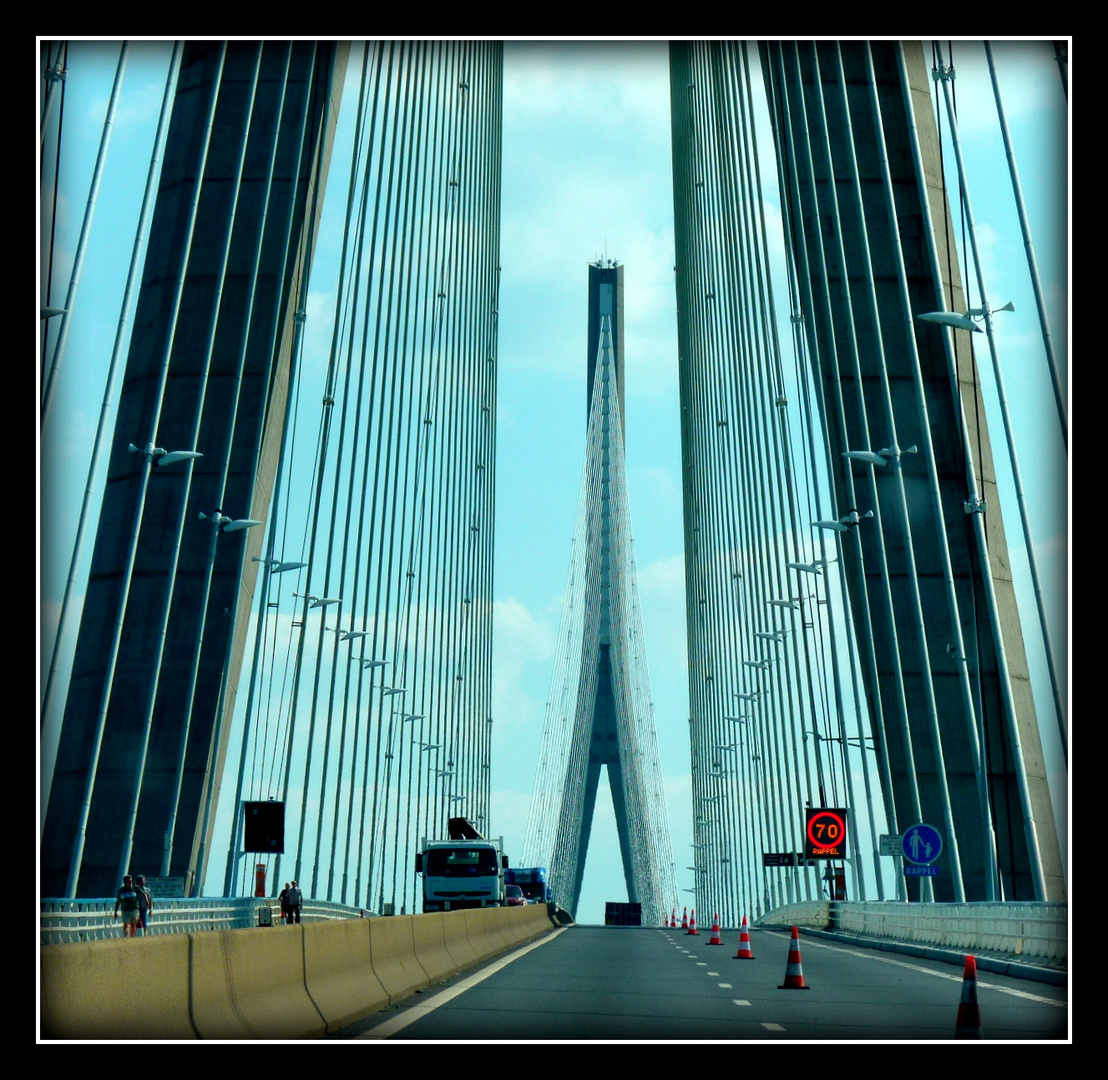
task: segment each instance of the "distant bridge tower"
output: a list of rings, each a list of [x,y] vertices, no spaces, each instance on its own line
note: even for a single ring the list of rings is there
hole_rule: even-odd
[[[526,862],[547,865],[555,898],[572,912],[578,906],[601,769],[607,768],[629,902],[642,903],[644,923],[657,922],[675,901],[677,892],[650,694],[632,553],[624,461],[623,410],[623,268],[609,260],[589,265],[588,437],[568,585],[539,767],[525,844]]]

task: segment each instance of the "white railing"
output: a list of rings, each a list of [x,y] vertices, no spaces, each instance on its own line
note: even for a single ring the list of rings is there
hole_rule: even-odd
[[[1067,963],[1069,927],[1067,903],[1028,902],[994,903],[987,902],[955,903],[828,902],[820,901],[785,906],[758,918],[759,926],[796,926],[839,931],[884,940],[937,946],[1059,964]]]
[[[280,906],[276,898],[155,898],[153,911],[148,915],[147,934],[159,934],[247,928],[264,924],[266,916],[275,924],[280,922]],[[114,915],[115,898],[83,899],[44,899],[40,901],[40,944],[60,944],[122,937],[122,924]],[[354,918],[372,913],[325,901],[306,901],[302,907],[302,920],[307,921],[341,918]]]

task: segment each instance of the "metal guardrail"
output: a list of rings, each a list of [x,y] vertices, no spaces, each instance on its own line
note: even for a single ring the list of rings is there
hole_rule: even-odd
[[[155,898],[153,910],[148,917],[147,934],[161,934],[249,928],[265,924],[266,913],[273,924],[280,923],[280,905],[276,898],[239,897],[225,898]],[[122,923],[114,917],[115,897],[82,900],[50,898],[40,900],[40,944],[62,944],[123,937]],[[301,908],[302,921],[354,918],[375,914],[364,910],[324,901],[306,901]]]

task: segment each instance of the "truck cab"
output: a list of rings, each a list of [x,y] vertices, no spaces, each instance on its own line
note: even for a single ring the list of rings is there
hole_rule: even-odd
[[[468,839],[428,842],[425,838],[422,851],[415,856],[415,871],[423,877],[423,909],[424,913],[471,908],[501,906],[506,901],[505,876],[508,860],[502,852],[502,840]]]

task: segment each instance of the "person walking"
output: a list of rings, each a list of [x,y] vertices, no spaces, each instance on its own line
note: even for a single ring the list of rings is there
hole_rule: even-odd
[[[278,898],[281,911],[281,919],[284,924],[289,921],[288,917],[289,913],[288,904],[288,892],[290,887],[290,883],[285,883],[284,887],[280,893]]]
[[[287,921],[291,923],[301,923],[301,909],[303,901],[302,893],[296,880],[292,880],[286,894],[286,900],[288,908],[288,914]]]
[[[152,895],[146,885],[145,875],[138,875],[135,880],[136,887],[139,894],[139,920],[138,927],[142,937],[146,935],[148,914],[153,911]]]
[[[122,916],[123,932],[125,937],[135,937],[140,915],[139,902],[139,892],[134,883],[132,875],[125,875],[122,886],[118,891],[114,911],[114,919]]]

